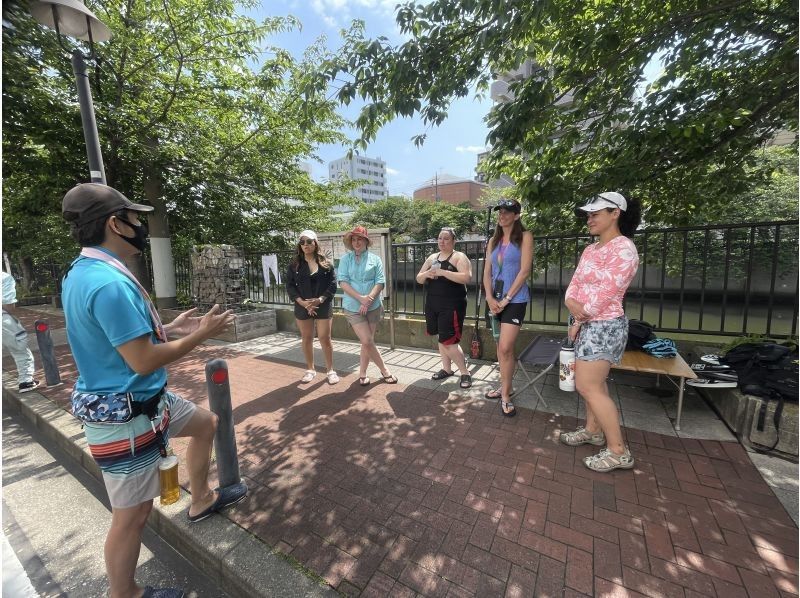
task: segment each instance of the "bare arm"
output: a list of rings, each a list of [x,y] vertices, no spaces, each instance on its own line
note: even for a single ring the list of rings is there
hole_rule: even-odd
[[[483,279],[483,283],[485,291],[486,301],[490,312],[495,313],[499,313],[501,310],[497,300],[493,297],[493,293],[491,275],[491,256],[493,248],[491,239],[487,246],[486,257],[484,265]]]
[[[231,310],[220,313],[219,305],[215,305],[208,313],[201,318],[196,329],[183,338],[160,344],[152,344],[149,335],[144,335],[120,345],[117,350],[132,370],[140,375],[146,375],[186,355],[198,345],[222,330],[232,323],[235,317]]]
[[[425,281],[433,277],[429,273],[436,254],[430,255],[423,264],[420,270],[416,276],[416,281],[420,284],[424,284]]]
[[[13,303],[9,304],[2,304],[2,310],[11,315],[15,314],[17,309],[16,304],[17,303]]]

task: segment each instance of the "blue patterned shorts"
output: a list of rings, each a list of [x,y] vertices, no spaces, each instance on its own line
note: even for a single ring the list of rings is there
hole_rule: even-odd
[[[583,324],[580,329],[575,344],[575,353],[576,359],[586,361],[605,360],[615,364],[620,362],[624,354],[628,338],[628,320],[625,315],[611,320],[590,321]]]

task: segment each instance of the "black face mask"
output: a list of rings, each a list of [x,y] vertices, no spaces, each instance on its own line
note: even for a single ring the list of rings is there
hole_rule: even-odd
[[[130,226],[135,231],[135,236],[131,238],[123,235],[119,236],[141,252],[143,252],[146,246],[149,230],[146,224],[142,222],[137,226],[125,219],[117,217],[118,220]]]

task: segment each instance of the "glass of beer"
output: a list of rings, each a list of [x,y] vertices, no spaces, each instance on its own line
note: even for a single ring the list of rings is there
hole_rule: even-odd
[[[160,504],[163,506],[172,504],[178,501],[180,496],[180,489],[178,481],[178,458],[174,455],[170,455],[160,461],[159,466],[160,490]]]

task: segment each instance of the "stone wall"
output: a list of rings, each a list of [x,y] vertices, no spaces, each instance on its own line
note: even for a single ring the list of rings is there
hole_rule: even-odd
[[[203,245],[194,247],[191,254],[191,292],[193,303],[202,309],[218,304],[224,309],[235,308],[242,304],[247,295],[245,286],[244,271],[244,257],[241,250],[231,245]]]

